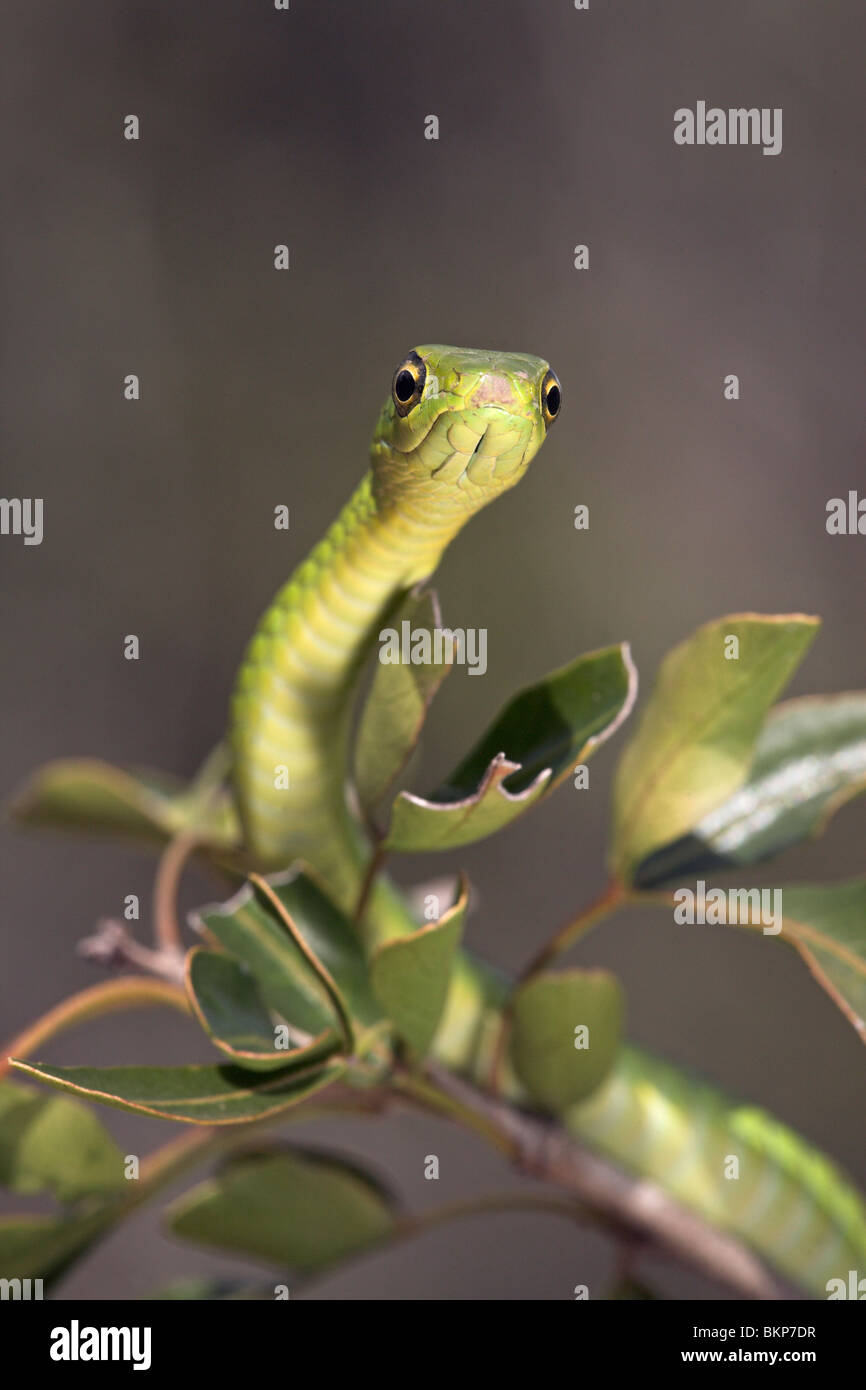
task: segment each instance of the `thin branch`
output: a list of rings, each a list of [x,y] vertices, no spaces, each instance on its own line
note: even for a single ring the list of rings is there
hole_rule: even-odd
[[[391,1079],[393,1087],[417,1102],[425,1108],[433,1110],[478,1133],[507,1157],[515,1161],[519,1156],[511,1138],[504,1132],[499,1124],[494,1123],[473,1104],[465,1104],[460,1098],[444,1087],[430,1084],[417,1075],[407,1072],[396,1072]]]
[[[362,923],[376,878],[382,869],[387,857],[387,851],[385,847],[384,838],[378,837],[373,851],[367,864],[356,907],[352,918],[357,926]]]
[[[124,977],[91,986],[69,997],[37,1019],[10,1041],[0,1054],[0,1078],[9,1071],[10,1058],[25,1059],[44,1043],[70,1028],[88,1020],[115,1012],[156,1005],[167,1005],[188,1014],[190,1010],[185,992],[173,984],[160,980],[137,977]]]
[[[157,948],[167,953],[173,952],[182,957],[184,953],[183,943],[177,915],[177,901],[180,879],[187,862],[201,843],[199,836],[192,832],[182,832],[171,840],[161,855],[157,869],[154,888],[154,935]]]
[[[175,984],[184,984],[184,955],[172,949],[156,950],[145,946],[135,940],[124,923],[113,919],[103,919],[98,925],[95,933],[79,942],[77,950],[80,955],[103,966],[132,965],[150,974]]]
[[[192,1164],[201,1161],[211,1153],[220,1152],[226,1138],[217,1127],[205,1127],[188,1130],[170,1140],[144,1157],[141,1163],[139,1181],[144,1185],[147,1197],[172,1180]]]
[[[468,1216],[517,1212],[539,1212],[566,1217],[579,1222],[596,1220],[594,1213],[588,1211],[573,1199],[544,1193],[506,1191],[443,1204],[424,1212],[410,1214],[399,1219],[391,1237],[397,1239],[410,1238],[442,1225]]]
[[[527,964],[517,977],[517,985],[525,983],[528,979],[547,967],[558,956],[567,950],[601,920],[606,917],[625,900],[626,890],[620,882],[612,880],[601,895],[574,917],[568,920]]]

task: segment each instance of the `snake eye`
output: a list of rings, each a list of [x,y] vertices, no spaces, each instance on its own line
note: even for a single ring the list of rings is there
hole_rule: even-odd
[[[426,377],[426,367],[422,358],[412,351],[395,372],[392,385],[392,394],[397,414],[404,418],[421,398]]]
[[[562,401],[562,396],[560,384],[554,372],[549,368],[541,384],[541,400],[542,412],[546,423],[550,425],[560,412]]]

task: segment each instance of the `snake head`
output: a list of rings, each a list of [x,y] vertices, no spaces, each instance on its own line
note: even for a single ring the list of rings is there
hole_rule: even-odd
[[[373,485],[379,505],[418,503],[427,510],[431,522],[461,522],[520,480],[560,412],[562,397],[558,380],[546,361],[531,355],[426,344],[411,351],[394,371],[390,396],[382,410],[372,444]]]

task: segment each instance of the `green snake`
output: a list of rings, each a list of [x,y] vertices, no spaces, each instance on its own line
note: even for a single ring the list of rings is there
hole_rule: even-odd
[[[357,909],[371,849],[351,799],[350,751],[352,720],[360,674],[387,616],[415,586],[434,572],[448,544],[475,513],[522,480],[560,412],[563,393],[549,364],[534,356],[429,345],[416,348],[399,365],[373,435],[370,470],[327,534],[277,595],[259,623],[239,673],[230,714],[233,779],[247,853],[259,868],[281,869],[297,859],[311,865],[347,914]],[[592,1097],[561,1117],[569,1130],[613,1160],[653,1180],[708,1219],[747,1240],[778,1269],[822,1297],[827,1280],[866,1269],[866,1214],[858,1194],[832,1164],[766,1113],[727,1100],[711,1088],[634,1048],[625,1048],[611,1076]],[[433,1052],[446,1064],[480,1080],[508,989],[488,968],[462,956]],[[370,945],[418,926],[399,893],[380,875],[364,908],[364,933]],[[740,1179],[724,1177],[729,1156],[739,1157]]]

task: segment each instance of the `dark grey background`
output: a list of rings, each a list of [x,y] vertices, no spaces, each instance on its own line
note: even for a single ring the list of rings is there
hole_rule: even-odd
[[[453,676],[431,721],[417,785],[426,790],[514,689],[586,649],[630,638],[646,692],[663,652],[700,622],[733,610],[819,612],[825,627],[792,687],[797,693],[863,687],[866,540],[825,534],[825,501],[863,483],[863,310],[862,7],[851,0],[648,0],[575,11],[570,0],[306,3],[275,13],[267,0],[30,2],[4,14],[5,353],[1,376],[5,495],[45,497],[45,543],[0,542],[4,793],[48,757],[84,753],[190,773],[221,732],[232,676],[253,623],[277,586],[325,528],[365,468],[367,441],[397,358],[421,340],[536,351],[552,361],[565,387],[566,411],[527,480],[458,538],[436,581],[449,621],[489,629],[488,677]],[[575,958],[616,968],[628,988],[631,1036],[777,1113],[863,1178],[862,1044],[794,955],[770,940],[673,926],[669,914],[631,911],[590,938]],[[149,909],[152,859],[128,849],[3,831],[3,1034],[100,974],[75,956],[75,942],[133,891]],[[543,1217],[481,1218],[349,1267],[317,1285],[317,1297],[567,1298],[578,1281],[599,1292],[612,1255],[605,1241]],[[623,735],[593,763],[591,794],[564,790],[510,832],[459,856],[481,894],[470,944],[511,968],[602,885],[609,781]],[[472,1140],[420,1120],[316,1126],[315,1136],[371,1156],[411,1203],[439,1202],[515,1181]],[[149,1211],[104,1244],[66,1282],[67,1292],[102,1298],[144,1293],[168,1274],[239,1267],[165,1240]],[[160,1012],[91,1025],[46,1050],[46,1057],[85,1062],[205,1059],[210,1051],[185,1021]],[[774,159],[753,148],[676,148],[672,112],[697,102],[784,108],[784,152]],[[862,874],[866,802],[840,814],[830,834],[754,880],[821,879]],[[126,1149],[142,1153],[178,1131],[104,1111]],[[665,1268],[656,1281],[668,1294],[708,1297],[717,1291]],[[414,879],[457,866],[458,858],[406,865]],[[443,1162],[438,1185],[422,1180],[423,1156],[435,1151]],[[123,402],[125,373],[141,375],[141,402]],[[140,634],[141,661],[122,660],[122,636]],[[291,246],[291,272],[272,270],[276,242]],[[292,531],[273,531],[275,504],[291,506]],[[590,244],[590,271],[571,268],[575,243]],[[591,506],[590,532],[572,530],[576,503]],[[140,142],[123,141],[123,115],[140,116]],[[726,373],[740,375],[741,401],[722,399]],[[211,896],[209,884],[190,878],[186,902]],[[422,138],[427,113],[440,116],[439,142]]]

